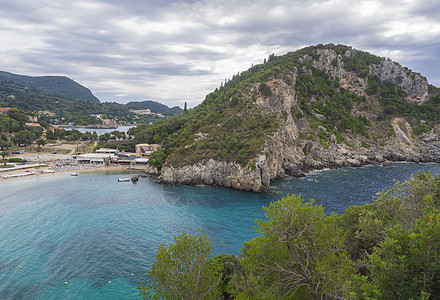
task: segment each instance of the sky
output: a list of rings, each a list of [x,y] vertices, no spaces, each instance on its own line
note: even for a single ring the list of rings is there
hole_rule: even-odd
[[[126,103],[130,101],[155,100],[171,106],[183,106],[186,101],[189,108],[197,105],[225,79],[260,63],[272,53],[280,55],[312,45],[329,43],[350,45],[354,48],[389,58],[425,76],[431,84],[440,85],[440,0],[411,1],[403,0],[364,1],[360,0],[301,0],[297,1],[267,0],[178,1],[168,0],[0,0],[0,70],[29,76],[58,75],[66,76],[87,87],[103,102],[113,102]]]

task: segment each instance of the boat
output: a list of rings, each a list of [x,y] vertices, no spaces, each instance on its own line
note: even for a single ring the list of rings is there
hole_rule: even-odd
[[[119,177],[118,182],[129,182],[130,180],[130,178],[120,178]]]
[[[78,176],[78,174],[74,172],[73,173],[72,171],[71,176]]]

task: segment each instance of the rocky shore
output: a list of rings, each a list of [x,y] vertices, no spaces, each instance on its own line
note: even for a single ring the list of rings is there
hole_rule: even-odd
[[[160,172],[153,168],[155,175],[161,174],[156,181],[160,183],[196,185],[202,184],[207,185],[214,185],[247,191],[262,192],[269,188],[270,182],[288,176],[301,177],[310,171],[328,168],[333,169],[347,167],[358,167],[370,164],[380,164],[389,165],[401,161],[419,163],[433,162],[440,163],[440,142],[437,134],[424,135],[431,140],[427,142],[422,140],[408,147],[401,147],[398,143],[387,147],[373,147],[356,151],[346,145],[332,144],[327,150],[314,142],[308,142],[302,149],[298,147],[289,149],[290,151],[279,153],[280,148],[267,148],[264,154],[260,155],[255,168],[249,166],[243,167],[235,163],[228,163],[211,160],[207,162],[178,168],[166,166]]]

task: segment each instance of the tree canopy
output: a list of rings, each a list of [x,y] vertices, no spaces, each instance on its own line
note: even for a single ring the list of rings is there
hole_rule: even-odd
[[[256,220],[258,236],[245,243],[237,259],[222,255],[209,259],[212,249],[209,239],[202,235],[195,237],[184,234],[176,238],[174,244],[167,248],[162,244],[159,249],[156,263],[148,273],[152,284],[140,286],[141,296],[145,297],[147,290],[151,290],[164,299],[196,299],[204,293],[210,293],[208,299],[439,299],[440,293],[440,176],[433,176],[428,172],[420,172],[404,182],[397,182],[392,188],[379,193],[374,203],[350,207],[341,215],[326,216],[322,206],[315,205],[313,201],[305,202],[298,196],[289,196],[264,207],[266,219]],[[207,274],[202,281],[194,278],[194,269],[200,270],[196,274]],[[209,283],[213,289],[208,291],[205,285],[194,285],[201,282]],[[186,291],[183,297],[177,296],[177,291]],[[192,294],[183,287],[187,285],[192,287]]]

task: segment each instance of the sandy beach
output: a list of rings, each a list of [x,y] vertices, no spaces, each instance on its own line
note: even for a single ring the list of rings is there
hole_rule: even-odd
[[[0,183],[5,182],[38,176],[44,176],[68,173],[81,173],[97,171],[107,171],[130,170],[130,166],[119,166],[115,165],[107,166],[95,164],[68,165],[57,166],[48,164],[50,165],[38,165],[40,166],[31,165],[27,168],[17,169],[0,169],[0,179]],[[6,175],[12,175],[14,174],[29,174],[29,175],[18,177],[3,178],[1,176]],[[53,170],[52,173],[48,170]],[[49,171],[49,172],[43,172],[45,171]]]

